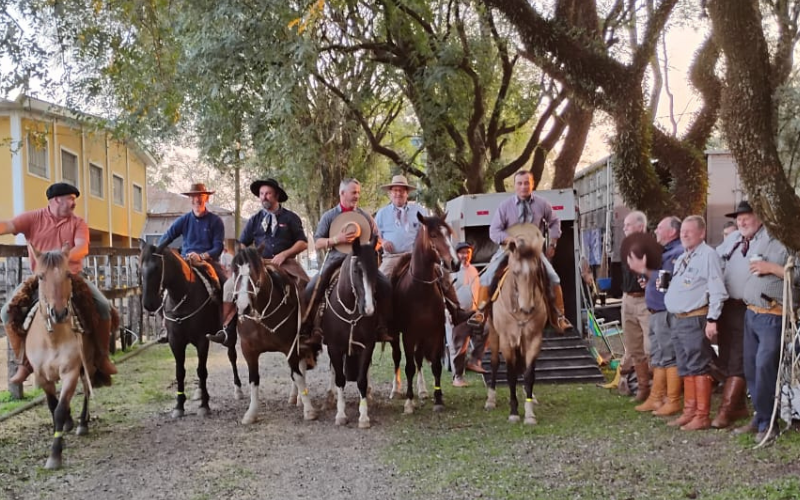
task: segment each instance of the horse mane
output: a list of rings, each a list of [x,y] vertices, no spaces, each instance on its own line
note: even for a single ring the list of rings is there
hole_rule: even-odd
[[[67,259],[65,254],[60,250],[54,250],[52,251],[44,252],[40,254],[37,260],[39,264],[43,266],[46,270],[63,267],[67,265]]]

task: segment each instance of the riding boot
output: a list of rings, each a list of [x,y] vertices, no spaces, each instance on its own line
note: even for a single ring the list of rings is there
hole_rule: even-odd
[[[554,326],[559,333],[561,333],[572,330],[573,326],[569,320],[565,316],[565,310],[563,292],[562,288],[560,284],[556,284],[552,286],[553,294],[554,292],[555,305],[554,303],[557,315],[556,324]]]
[[[709,417],[712,388],[714,381],[713,377],[707,374],[693,377],[695,384],[696,408],[695,414],[692,420],[688,423],[682,426],[681,430],[687,431],[696,430],[702,430],[710,428],[711,424]]]
[[[9,343],[14,353],[17,366],[17,372],[9,379],[9,383],[21,384],[29,377],[32,372],[32,369],[28,360],[25,354],[25,337],[17,334],[16,330],[10,327],[10,324],[5,324],[5,329]]]
[[[687,424],[693,420],[697,409],[696,390],[694,379],[697,378],[694,376],[683,377],[684,397],[684,405],[682,415],[678,418],[667,423],[668,426],[677,426],[679,427]]]
[[[640,412],[653,411],[659,409],[663,404],[663,400],[667,392],[667,379],[666,368],[654,367],[653,372],[652,385],[649,396],[643,403],[635,407],[635,410]]]
[[[666,367],[666,400],[662,406],[652,413],[656,416],[671,416],[681,411],[681,397],[682,381],[679,375],[677,366]]]
[[[206,336],[212,341],[219,343],[227,347],[233,346],[236,344],[237,336],[236,326],[238,321],[238,317],[236,305],[234,302],[222,302],[222,306],[223,328],[215,334]]]
[[[745,399],[746,383],[743,377],[728,377],[725,382],[723,390],[723,398],[718,412],[715,418],[711,423],[711,427],[718,429],[723,429],[732,425],[735,421],[750,416]]]
[[[321,302],[315,306],[315,311],[312,320],[312,327],[310,332],[302,341],[302,343],[310,347],[320,346],[323,342],[322,317],[324,313],[324,303]]]
[[[649,362],[645,361],[635,365],[635,370],[638,384],[635,399],[640,402],[647,400],[650,394],[650,375],[648,363]]]
[[[107,375],[113,375],[117,373],[117,367],[111,362],[109,352],[111,333],[111,326],[112,322],[110,318],[108,319],[101,319],[97,320],[98,328],[94,335],[97,349],[95,357],[95,363],[97,370]]]
[[[482,285],[479,288],[479,293],[477,299],[478,306],[470,318],[467,320],[473,331],[473,332],[482,333],[485,322],[491,305],[490,296],[490,288]]]

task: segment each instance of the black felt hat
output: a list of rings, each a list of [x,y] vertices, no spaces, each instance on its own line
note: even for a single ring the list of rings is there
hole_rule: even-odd
[[[637,258],[641,258],[646,255],[648,269],[661,269],[663,248],[653,236],[647,233],[632,233],[624,238],[621,244],[621,258],[624,263],[632,252]]]
[[[47,199],[49,200],[55,197],[74,194],[76,197],[80,197],[80,192],[78,188],[68,183],[62,182],[51,184],[47,189],[46,192]]]
[[[739,214],[746,213],[753,213],[754,211],[748,201],[742,199],[737,206],[735,211],[731,213],[725,214],[725,217],[732,218],[736,218]]]
[[[266,185],[271,187],[277,191],[278,195],[278,201],[282,203],[288,200],[288,196],[286,192],[281,188],[278,182],[275,179],[269,178],[264,180],[256,180],[250,185],[250,189],[253,194],[257,197],[259,196],[259,192],[261,187]]]

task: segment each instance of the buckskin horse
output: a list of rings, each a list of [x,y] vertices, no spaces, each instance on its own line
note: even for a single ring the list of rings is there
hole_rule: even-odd
[[[260,376],[259,371],[259,356],[265,352],[281,352],[286,356],[291,372],[293,382],[304,408],[304,420],[316,420],[317,413],[309,397],[305,379],[306,370],[315,366],[317,350],[300,343],[299,337],[302,309],[299,292],[296,284],[290,276],[278,267],[264,262],[256,248],[250,247],[239,250],[233,260],[232,265],[238,315],[237,332],[240,340],[242,352],[248,366],[250,390],[250,405],[242,420],[243,425],[255,422],[258,416]]]
[[[543,332],[548,319],[546,295],[549,284],[541,259],[544,240],[538,228],[531,224],[524,224],[524,235],[515,237],[507,246],[508,264],[506,272],[500,279],[497,295],[489,315],[489,343],[491,351],[491,376],[485,409],[493,409],[496,405],[496,379],[499,362],[498,352],[502,352],[507,368],[507,378],[510,394],[510,422],[520,421],[516,391],[518,373],[524,373],[525,407],[525,424],[535,425],[533,387],[535,379],[535,362],[542,348]]]
[[[418,387],[420,400],[428,396],[422,372],[422,359],[427,359],[431,364],[434,380],[434,411],[442,411],[444,406],[441,388],[442,359],[445,335],[445,307],[441,281],[444,277],[440,264],[450,271],[457,271],[460,264],[451,241],[452,230],[444,219],[436,216],[425,217],[418,213],[418,219],[421,223],[409,260],[400,261],[392,278],[394,312],[392,349],[395,371],[391,397],[399,392],[401,352],[398,334],[402,331],[402,343],[406,358],[405,372],[407,379],[407,388],[404,412],[408,414],[413,413],[413,380],[415,372],[419,370]]]
[[[207,361],[209,349],[209,341],[206,335],[217,333],[221,328],[220,293],[207,285],[208,277],[201,278],[197,269],[187,263],[174,249],[156,246],[141,242],[140,266],[142,275],[142,304],[147,311],[154,313],[162,307],[166,325],[169,344],[175,360],[177,386],[176,405],[172,412],[172,418],[182,417],[185,412],[185,363],[186,347],[190,344],[195,346],[198,356],[197,372],[201,403],[197,413],[204,417],[210,413],[207,385]],[[236,351],[234,346],[227,349],[234,376],[234,396],[238,399],[241,395],[241,384],[236,367]],[[162,303],[163,291],[167,294]]]
[[[339,270],[337,279],[330,293],[326,295],[326,305],[322,319],[322,328],[332,366],[337,395],[337,411],[335,419],[336,425],[344,425],[348,422],[345,410],[344,388],[347,381],[356,381],[360,397],[358,428],[370,428],[370,422],[368,414],[368,374],[377,337],[377,327],[378,323],[376,294],[378,277],[377,244],[377,235],[373,235],[368,244],[361,244],[358,238],[353,241],[352,253],[345,258]]]
[[[69,432],[74,425],[70,412],[70,404],[80,380],[83,387],[83,406],[76,431],[76,435],[84,435],[88,432],[89,402],[93,386],[110,385],[110,379],[103,377],[95,368],[95,344],[83,334],[72,305],[73,294],[83,285],[85,294],[91,294],[82,282],[73,288],[73,279],[68,272],[68,254],[66,250],[40,253],[29,245],[29,254],[36,259],[36,276],[38,280],[39,300],[26,339],[26,351],[37,383],[45,393],[54,424],[54,438],[45,468],[56,469],[61,467],[65,432]],[[112,308],[112,329],[118,325],[118,316]],[[82,318],[87,328],[92,327],[90,318]],[[60,395],[56,395],[56,383],[61,380]]]

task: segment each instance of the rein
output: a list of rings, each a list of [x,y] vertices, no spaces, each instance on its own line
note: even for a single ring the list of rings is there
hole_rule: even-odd
[[[363,344],[354,340],[354,332],[355,328],[359,322],[364,316],[356,313],[358,305],[358,296],[355,288],[353,276],[353,263],[357,258],[351,255],[351,260],[349,268],[350,287],[354,298],[354,305],[351,310],[342,302],[342,294],[338,292],[338,284],[337,287],[337,301],[347,315],[352,317],[347,318],[338,313],[333,306],[330,300],[330,294],[326,294],[326,302],[328,307],[339,320],[349,325],[348,346],[348,356],[352,355],[353,344],[362,348],[367,347]]]
[[[176,316],[172,317],[169,316],[165,306],[165,303],[162,299],[163,316],[165,320],[179,324],[191,318],[200,312],[213,297],[210,291],[206,289],[207,295],[208,295],[205,301],[196,309],[188,315],[179,317]],[[152,253],[152,255],[159,257],[161,260],[161,275],[158,292],[159,295],[163,295],[165,274],[165,259],[163,254]],[[171,314],[175,314],[178,310],[186,301],[189,295],[188,291],[173,308],[168,312]],[[203,279],[198,270],[191,266],[189,266],[191,270],[201,278],[201,281]],[[169,294],[168,289],[166,294]]]

